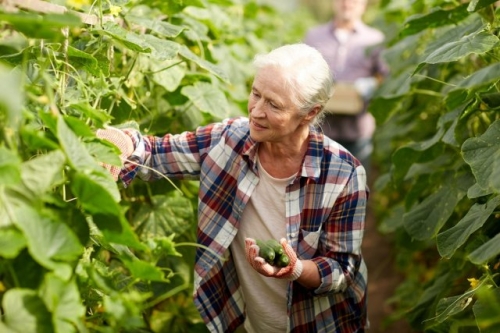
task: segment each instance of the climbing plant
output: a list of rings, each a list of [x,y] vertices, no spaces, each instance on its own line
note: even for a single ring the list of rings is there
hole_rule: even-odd
[[[207,330],[191,299],[196,227],[197,182],[160,180],[154,183],[135,182],[128,187],[114,181],[100,163],[120,165],[117,148],[96,138],[95,131],[105,125],[134,126],[149,134],[176,133],[226,117],[245,114],[248,86],[252,79],[251,61],[255,53],[264,52],[301,34],[300,26],[307,23],[307,16],[287,15],[286,19],[272,7],[253,0],[230,1],[177,0],[43,1],[7,1],[0,11],[0,332],[203,332]]]
[[[393,235],[397,253],[397,263],[405,278],[391,301],[398,310],[394,318],[404,317],[418,330],[428,332],[496,332],[500,330],[500,291],[498,287],[500,262],[500,168],[500,96],[498,83],[500,79],[499,12],[495,1],[482,0],[472,1],[418,1],[406,2],[385,0],[380,5],[382,21],[389,36],[384,56],[391,68],[391,73],[379,91],[369,110],[377,119],[376,158],[380,174],[375,182],[373,206],[382,232]]]

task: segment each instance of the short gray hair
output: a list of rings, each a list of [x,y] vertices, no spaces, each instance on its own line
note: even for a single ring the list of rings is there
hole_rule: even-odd
[[[315,125],[319,124],[324,115],[323,108],[331,96],[332,92],[333,78],[329,66],[319,51],[314,48],[302,43],[283,45],[266,54],[259,54],[255,56],[253,64],[256,70],[258,71],[266,67],[272,66],[280,70],[285,80],[286,84],[291,90],[292,96],[292,100],[304,115],[308,113],[314,106],[321,105],[321,110],[312,122]]]

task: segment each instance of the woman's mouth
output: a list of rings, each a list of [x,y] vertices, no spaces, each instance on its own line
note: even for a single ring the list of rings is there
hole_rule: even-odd
[[[254,121],[252,121],[253,128],[254,127],[257,129],[265,129],[266,127],[261,125]]]

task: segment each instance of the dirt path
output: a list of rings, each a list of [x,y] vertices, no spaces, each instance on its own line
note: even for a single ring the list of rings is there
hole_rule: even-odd
[[[397,274],[394,268],[394,263],[395,253],[389,237],[380,234],[377,230],[376,223],[373,215],[369,208],[366,224],[366,229],[362,247],[363,254],[367,265],[369,278],[368,283],[368,312],[371,328],[367,333],[410,333],[414,332],[405,321],[395,323],[389,326],[385,326],[384,319],[391,314],[392,308],[387,302],[394,292],[397,286],[401,280],[401,276]]]

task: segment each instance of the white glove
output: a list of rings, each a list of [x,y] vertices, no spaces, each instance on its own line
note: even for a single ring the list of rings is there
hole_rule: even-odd
[[[374,77],[362,77],[364,78],[359,78],[355,80],[353,84],[355,88],[363,99],[366,101],[370,99],[373,95],[378,86],[378,80]]]
[[[134,146],[131,138],[119,129],[112,127],[106,127],[105,129],[101,129],[97,130],[96,135],[98,138],[106,140],[118,147],[121,153],[120,158],[122,162],[122,167],[124,161],[132,154],[134,150]],[[108,170],[116,181],[118,180],[118,176],[122,168],[117,166],[102,163],[102,166]]]

